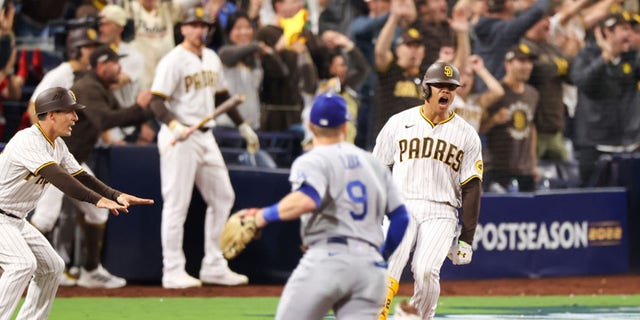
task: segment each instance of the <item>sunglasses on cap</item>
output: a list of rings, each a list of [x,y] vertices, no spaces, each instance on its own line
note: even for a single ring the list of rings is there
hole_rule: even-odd
[[[445,88],[449,90],[449,91],[453,91],[457,89],[458,87],[459,86],[455,84],[443,83],[434,83],[430,85],[432,86],[439,89],[443,89]]]

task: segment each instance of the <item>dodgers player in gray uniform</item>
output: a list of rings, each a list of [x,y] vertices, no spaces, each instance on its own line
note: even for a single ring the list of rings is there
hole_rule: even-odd
[[[85,108],[76,102],[75,95],[70,90],[60,87],[53,87],[42,92],[35,100],[35,111],[38,117],[38,122],[30,127],[19,132],[8,142],[0,156],[0,267],[5,271],[0,278],[0,320],[6,320],[11,317],[25,289],[29,285],[25,301],[18,314],[17,319],[47,319],[59,284],[59,276],[65,267],[64,262],[41,233],[24,218],[34,208],[47,185],[51,183],[68,195],[76,199],[94,204],[98,207],[108,209],[116,216],[121,211],[128,212],[129,205],[142,204],[153,204],[153,199],[143,199],[114,190],[94,177],[86,173],[70,153],[61,136],[70,136],[74,125],[78,118],[75,110]]]
[[[312,106],[309,127],[313,134],[313,149],[293,162],[289,179],[294,190],[274,205],[261,209],[247,210],[247,214],[255,214],[257,227],[262,227],[271,222],[301,218],[301,236],[303,244],[308,249],[286,284],[277,310],[276,319],[322,319],[329,310],[333,310],[337,319],[375,319],[380,304],[384,301],[386,266],[386,260],[402,240],[409,218],[399,192],[392,179],[390,171],[368,153],[344,141],[348,116],[345,100],[337,94],[329,93],[318,97]],[[385,214],[390,218],[390,226],[386,241],[380,224]]]

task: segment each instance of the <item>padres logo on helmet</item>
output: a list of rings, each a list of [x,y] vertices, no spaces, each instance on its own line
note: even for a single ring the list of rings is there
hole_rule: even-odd
[[[52,87],[39,94],[35,102],[35,113],[38,115],[52,111],[67,110],[75,110],[84,109],[85,105],[78,104],[75,94],[70,90],[60,87]]]
[[[445,83],[454,84],[460,86],[460,82],[459,81],[460,77],[459,72],[457,68],[451,64],[443,62],[436,62],[429,67],[425,73],[424,82],[429,84],[438,83]]]
[[[425,73],[422,84],[423,93],[423,97],[428,100],[431,95],[431,89],[429,84],[443,83],[456,85],[461,87],[460,79],[460,75],[459,71],[456,67],[451,64],[443,62],[435,62],[429,67]]]
[[[444,75],[447,77],[451,78],[453,75],[453,69],[449,66],[445,66],[444,69]]]

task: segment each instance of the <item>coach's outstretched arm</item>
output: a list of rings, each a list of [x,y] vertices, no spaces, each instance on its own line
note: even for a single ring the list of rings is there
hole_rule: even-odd
[[[97,179],[82,171],[73,176],[68,173],[61,167],[58,164],[52,163],[40,169],[39,174],[67,195],[81,201],[91,203],[101,208],[109,209],[114,215],[118,215],[120,210],[128,213],[129,205],[144,204],[152,204],[155,202],[151,199],[144,199],[129,195],[116,190],[109,187]]]

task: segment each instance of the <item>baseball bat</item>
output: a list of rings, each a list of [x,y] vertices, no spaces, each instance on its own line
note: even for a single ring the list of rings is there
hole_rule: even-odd
[[[193,125],[189,127],[186,133],[186,139],[196,130],[202,128],[205,124],[211,120],[216,118],[222,114],[227,112],[236,107],[240,104],[245,101],[245,96],[236,94],[215,108],[214,112],[202,118],[198,123]],[[178,141],[178,139],[174,138],[170,142],[171,146],[174,146]]]

